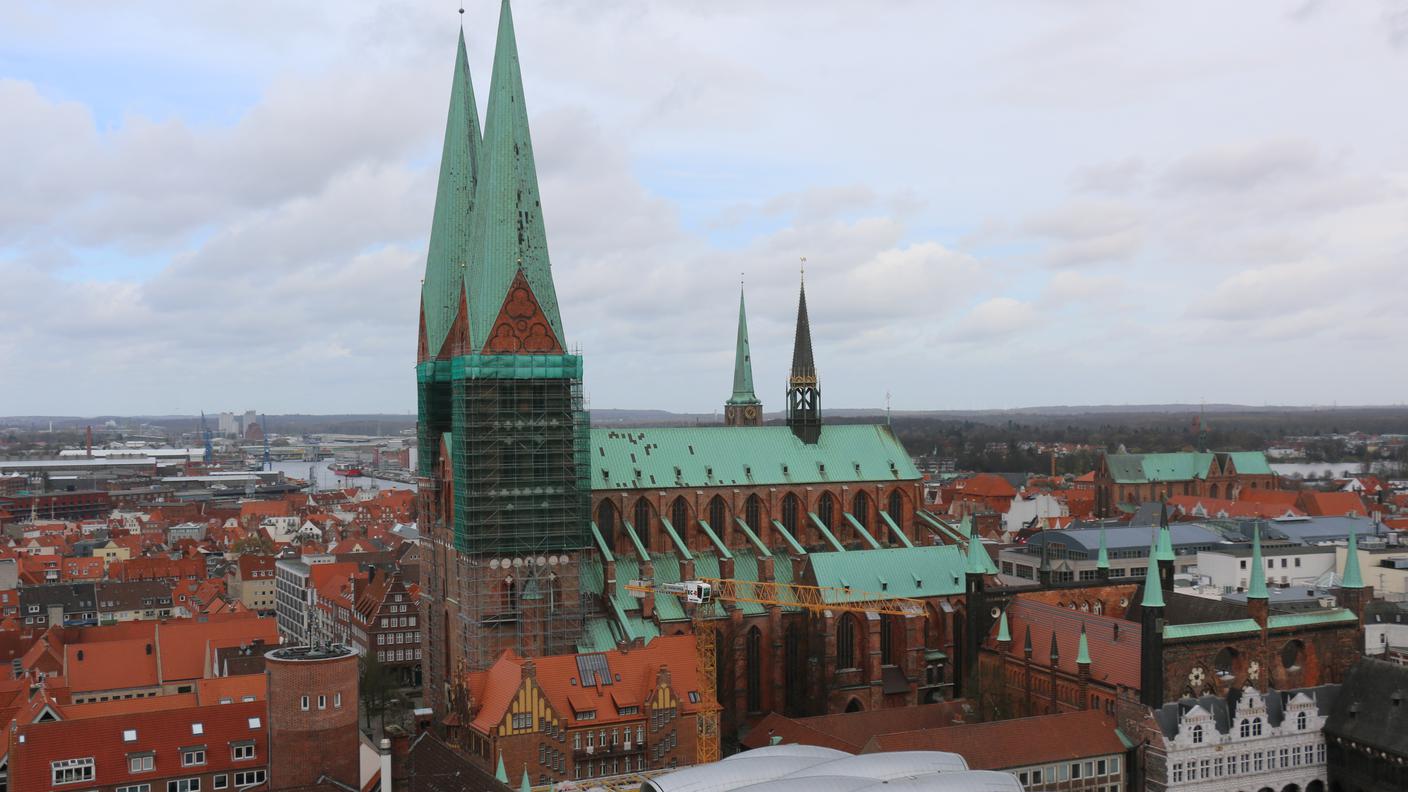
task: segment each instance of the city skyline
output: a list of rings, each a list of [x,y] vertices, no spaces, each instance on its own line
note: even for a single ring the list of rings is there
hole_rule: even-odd
[[[1406,295],[1392,265],[1406,243],[1402,117],[1388,98],[1402,92],[1408,23],[1400,6],[1240,6],[1232,16],[1159,19],[1147,9],[949,11],[903,3],[880,15],[858,5],[828,7],[715,5],[705,12],[631,3],[582,9],[517,3],[544,203],[567,337],[587,354],[585,384],[593,406],[711,413],[728,397],[739,274],[746,273],[756,387],[767,411],[781,410],[800,255],[805,257],[818,360],[831,406],[909,409],[973,409],[1068,403],[1400,403],[1405,375],[1362,376],[1380,358],[1374,342],[1404,328],[1392,309]],[[458,29],[453,8],[306,6],[247,14],[155,4],[136,13],[89,9],[81,26],[34,6],[0,11],[0,108],[28,122],[0,130],[0,142],[33,155],[15,163],[0,230],[0,279],[29,298],[0,306],[0,363],[25,389],[8,391],[0,412],[15,414],[196,413],[203,404],[260,403],[272,413],[408,412],[414,404],[409,357],[450,73],[443,56]],[[486,100],[496,3],[468,3],[464,26],[480,109]],[[1290,361],[1314,361],[1315,376],[1285,376]],[[643,350],[673,350],[640,369]]]

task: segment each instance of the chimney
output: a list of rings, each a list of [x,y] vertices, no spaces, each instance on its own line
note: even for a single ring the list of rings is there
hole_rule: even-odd
[[[386,738],[381,738],[379,745],[380,781],[380,792],[392,792],[392,762],[391,741]]]

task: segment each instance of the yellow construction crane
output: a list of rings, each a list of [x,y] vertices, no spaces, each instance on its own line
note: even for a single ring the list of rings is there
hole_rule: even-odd
[[[900,616],[924,616],[926,607],[924,601],[855,590],[848,587],[828,587],[786,583],[709,578],[703,578],[675,583],[656,583],[650,580],[634,580],[624,588],[640,598],[657,592],[679,596],[692,606],[691,621],[695,639],[700,678],[701,707],[697,715],[696,762],[702,764],[716,761],[720,758],[719,709],[716,686],[717,650],[714,631],[702,613],[702,607],[713,601],[802,608],[812,612],[831,611]]]

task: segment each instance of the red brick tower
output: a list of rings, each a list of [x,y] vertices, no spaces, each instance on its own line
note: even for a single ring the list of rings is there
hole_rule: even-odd
[[[270,788],[277,789],[314,785],[323,776],[354,788],[359,787],[358,686],[358,665],[356,653],[344,647],[304,647],[277,648],[265,654],[268,691],[270,752]]]

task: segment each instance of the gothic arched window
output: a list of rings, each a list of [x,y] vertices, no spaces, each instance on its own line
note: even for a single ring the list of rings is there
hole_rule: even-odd
[[[750,528],[757,532],[761,531],[763,518],[762,513],[762,500],[755,494],[749,496],[745,504],[745,522],[747,522]]]
[[[727,522],[727,507],[722,497],[717,495],[710,500],[708,508],[708,521],[715,532],[721,535],[728,529]]]
[[[688,504],[683,496],[676,497],[671,505],[671,522],[677,531],[687,531],[689,527],[689,509]]]
[[[650,504],[646,498],[642,497],[637,500],[633,509],[633,525],[641,541],[648,549],[652,547],[650,539],[653,527],[652,522],[652,510]]]
[[[761,697],[761,684],[762,680],[761,665],[761,633],[757,626],[752,626],[746,635],[745,650],[746,682],[746,703],[748,711],[753,712],[761,711],[762,706]]]
[[[891,520],[898,526],[902,528],[904,524],[903,519],[904,498],[900,491],[897,489],[891,492],[888,499],[887,513]]]
[[[817,513],[819,518],[830,530],[835,531],[836,527],[834,523],[835,511],[835,504],[833,496],[828,492],[821,495],[817,505]]]
[[[609,550],[616,552],[615,539],[617,531],[617,508],[611,500],[603,500],[599,506],[597,512],[597,525],[600,533]]]
[[[870,525],[869,518],[870,509],[869,498],[865,492],[858,492],[853,500],[852,514],[861,526],[869,530]]]
[[[782,504],[782,523],[787,530],[794,538],[798,537],[800,504],[799,498],[794,493],[788,493],[784,498]]]
[[[837,669],[847,669],[856,667],[855,651],[857,626],[854,616],[849,612],[843,614],[839,622],[837,630],[837,640],[836,663]]]

